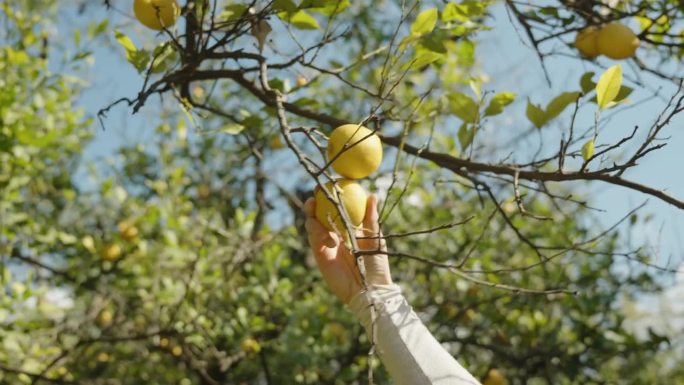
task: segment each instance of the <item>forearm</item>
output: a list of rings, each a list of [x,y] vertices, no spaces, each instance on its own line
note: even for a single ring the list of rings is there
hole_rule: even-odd
[[[356,314],[367,331],[374,340],[379,357],[396,385],[471,385],[480,383],[449,354],[431,334],[409,305],[397,285],[373,285],[369,292],[361,292],[354,296],[349,304],[350,310]]]

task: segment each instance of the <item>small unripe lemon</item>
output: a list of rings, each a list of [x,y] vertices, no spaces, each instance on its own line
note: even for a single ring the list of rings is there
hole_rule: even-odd
[[[171,350],[171,354],[176,357],[178,357],[182,355],[183,351],[182,347],[178,346],[174,346]]]
[[[106,246],[101,250],[100,254],[102,259],[106,261],[112,262],[118,259],[121,255],[121,247],[117,244],[113,243]]]
[[[473,309],[472,308],[468,308],[462,315],[460,319],[464,324],[468,324],[472,322],[475,318],[477,316],[477,312]]]
[[[168,347],[169,343],[169,340],[166,338],[161,338],[159,342],[159,346],[162,348],[164,348]]]
[[[630,28],[618,23],[610,23],[605,26],[598,32],[597,43],[598,51],[609,58],[618,60],[633,57],[640,44],[639,38]]]
[[[127,241],[132,241],[137,237],[139,233],[138,228],[134,225],[132,221],[125,220],[121,222],[117,225],[121,238]]]
[[[342,323],[334,322],[329,324],[325,326],[325,331],[334,337],[337,342],[341,344],[346,344],[349,337],[348,332]]]
[[[260,345],[255,339],[251,338],[245,338],[241,343],[241,348],[244,352],[249,353],[256,353],[260,351],[261,350],[261,346]]]
[[[100,352],[97,357],[97,361],[103,363],[107,362],[110,360],[110,356],[106,353],[104,352]]]
[[[599,29],[594,26],[590,26],[578,32],[575,39],[574,46],[579,50],[582,55],[589,58],[593,58],[598,57],[600,53],[598,49],[597,40]]]
[[[280,136],[274,136],[269,142],[269,146],[270,148],[275,150],[284,148],[285,146]]]
[[[345,124],[334,129],[329,138],[327,152],[328,160],[336,159],[332,162],[332,168],[338,173],[346,178],[355,179],[363,178],[368,176],[378,168],[382,160],[382,145],[379,137],[372,131],[366,127],[355,124]]]
[[[203,183],[197,186],[197,195],[200,199],[204,200],[208,199],[211,195],[212,191],[210,186],[206,184]]]
[[[356,227],[360,226],[365,216],[367,197],[365,190],[357,183],[351,180],[345,179],[339,179],[336,184],[336,188],[333,188],[332,182],[328,182],[325,186],[336,202],[342,202],[348,214],[352,225]],[[321,188],[317,187],[315,191],[315,217],[326,229],[344,234],[347,233],[334,203],[329,200]]]
[[[506,379],[505,378],[501,372],[497,369],[490,369],[487,375],[482,384],[485,385],[506,385],[507,383]]]
[[[104,309],[98,315],[96,319],[96,321],[97,325],[103,328],[111,325],[113,320],[113,315],[110,310]]]
[[[142,24],[151,29],[158,30],[172,27],[180,14],[180,8],[176,0],[134,0],[134,13],[136,17]]]

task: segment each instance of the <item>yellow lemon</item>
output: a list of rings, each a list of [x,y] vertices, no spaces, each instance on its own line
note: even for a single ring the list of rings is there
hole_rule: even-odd
[[[178,346],[173,346],[171,350],[171,354],[176,357],[178,357],[182,355],[183,351],[182,347]]]
[[[341,344],[346,344],[348,340],[348,333],[346,329],[342,323],[334,322],[329,324],[325,326],[325,331],[335,338],[336,341]]]
[[[113,320],[113,315],[110,311],[105,309],[100,312],[97,317],[96,320],[97,325],[103,328],[111,325]]]
[[[332,162],[332,168],[338,173],[346,178],[355,179],[363,178],[368,176],[378,168],[382,160],[382,145],[379,137],[366,127],[355,124],[345,124],[334,129],[330,136],[327,151],[328,160],[336,159]]]
[[[241,348],[244,352],[249,353],[256,353],[260,351],[261,350],[261,346],[260,345],[255,339],[251,338],[245,338],[241,343]]]
[[[462,317],[463,321],[467,324],[473,321],[477,315],[477,313],[474,309],[470,308],[468,308],[464,313]]]
[[[345,179],[338,179],[336,185],[335,189],[330,181],[325,186],[336,202],[342,202],[348,214],[352,225],[356,227],[361,225],[365,216],[367,197],[365,190],[357,183],[351,180]],[[321,187],[315,188],[315,216],[320,223],[327,229],[331,231],[335,231],[342,234],[346,234],[346,230],[336,208],[335,204],[328,199]]]
[[[281,139],[281,138],[279,135],[274,137],[269,141],[269,144],[270,148],[275,150],[284,148],[286,146],[285,145]]]
[[[632,57],[635,53],[640,44],[639,38],[630,28],[618,23],[610,23],[605,26],[598,32],[597,43],[598,51],[602,54],[612,59],[624,59]]]
[[[127,220],[121,222],[117,225],[121,238],[127,241],[132,241],[137,237],[139,233],[138,228],[134,225],[132,221]]]
[[[144,25],[149,28],[156,30],[160,30],[172,27],[180,14],[180,8],[176,0],[134,0],[134,13],[137,19]]]
[[[100,251],[100,255],[102,259],[106,260],[111,262],[117,260],[121,255],[121,251],[122,253],[121,247],[117,244],[113,243],[115,244],[110,244],[105,247]]]
[[[98,354],[97,359],[98,362],[105,363],[109,361],[110,360],[110,356],[106,353],[104,352],[102,352]]]
[[[199,199],[205,200],[209,198],[211,198],[210,197],[212,193],[211,187],[207,184],[202,183],[197,186],[197,194]]]
[[[487,375],[482,384],[485,385],[506,385],[507,383],[506,379],[505,378],[501,372],[497,369],[490,369]]]
[[[593,58],[598,57],[600,53],[598,49],[597,40],[599,29],[594,26],[590,26],[583,29],[577,33],[575,40],[574,45],[580,52],[584,56],[589,58]]]

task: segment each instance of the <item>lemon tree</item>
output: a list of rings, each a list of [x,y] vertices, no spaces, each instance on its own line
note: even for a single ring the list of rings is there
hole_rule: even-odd
[[[671,133],[665,120],[620,137],[613,119],[629,109],[635,74],[655,73],[669,83],[668,68],[643,59],[651,55],[678,61],[680,8],[676,2],[566,2],[550,7],[480,1],[426,2],[404,8],[390,2],[311,1],[242,2],[182,1],[164,33],[153,34],[138,27],[134,6],[124,10],[112,2],[80,2],[81,7],[65,7],[54,1],[2,3],[0,69],[0,251],[0,383],[125,383],[131,379],[154,384],[364,384],[372,367],[375,385],[392,383],[369,350],[372,343],[359,324],[323,286],[306,243],[302,201],[317,194],[324,223],[341,219],[314,190],[347,171],[358,180],[338,182],[352,227],[361,222],[367,192],[379,194],[381,218],[394,277],[436,338],[483,383],[534,384],[672,384],[682,380],[679,334],[633,327],[640,322],[639,300],[667,289],[676,275],[647,247],[630,247],[656,219],[636,210],[612,227],[601,220],[603,212],[594,210],[592,187],[644,194],[676,211],[682,199],[660,182],[645,183],[636,171]],[[500,8],[506,6],[523,37],[535,42],[519,49],[548,58],[579,61],[587,73],[566,78],[544,97],[521,89],[497,89],[490,74],[483,74],[481,41],[500,31]],[[93,46],[117,57],[139,75],[134,95],[112,95],[112,105],[84,112],[88,74],[107,72],[92,54]],[[629,27],[640,41],[635,54],[615,64],[605,52],[588,62],[573,44],[576,33],[590,26],[605,28],[613,22]],[[94,162],[84,151],[110,157],[90,141],[94,132],[119,129],[115,111],[144,117],[145,137],[115,148],[110,160]],[[336,140],[337,127],[362,123],[372,139],[349,145],[339,158],[363,148],[336,168],[330,155],[356,139],[350,132]],[[60,39],[54,39],[55,20],[71,20],[83,9],[86,26],[60,22]],[[677,107],[663,111],[639,110],[647,118],[675,119]],[[92,20],[111,4],[106,21]]]

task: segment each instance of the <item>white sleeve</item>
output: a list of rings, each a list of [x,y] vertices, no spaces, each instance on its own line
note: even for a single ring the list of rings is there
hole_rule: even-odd
[[[451,356],[432,335],[406,301],[398,285],[372,285],[368,291],[363,291],[355,295],[347,306],[360,320],[370,337],[373,333],[371,303],[375,308],[375,344],[379,357],[396,385],[481,385],[478,381]]]

